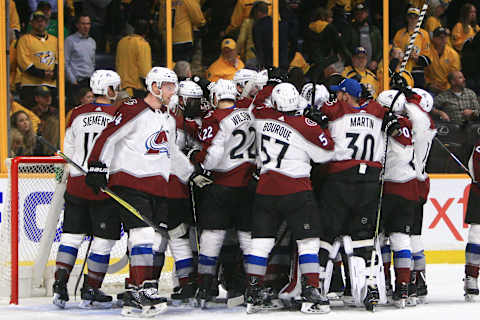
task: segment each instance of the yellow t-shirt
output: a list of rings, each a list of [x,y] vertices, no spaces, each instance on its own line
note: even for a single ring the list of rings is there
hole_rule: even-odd
[[[384,91],[383,82],[383,60],[381,60],[378,65],[377,70],[377,78],[379,81],[379,92],[380,92]],[[407,84],[410,88],[414,88],[414,81],[413,77],[410,72],[406,71],[403,71],[400,75],[404,78],[406,79]],[[395,72],[399,72],[400,70],[400,63],[396,68]],[[390,76],[388,76],[388,81],[390,84]]]
[[[419,33],[416,37],[412,51],[417,53],[419,55],[424,55],[429,57],[430,53],[430,38],[428,32],[423,29],[420,29]],[[407,32],[407,28],[401,28],[395,35],[393,41],[394,45],[402,49],[405,53],[409,43],[410,37],[413,32]],[[412,58],[411,57],[408,61],[405,69],[410,71],[417,65]]]
[[[193,42],[193,29],[200,27],[206,24],[206,20],[201,10],[200,5],[198,0],[183,0],[181,1],[172,1],[172,15],[174,12],[173,19],[173,44],[179,44]],[[165,15],[166,11],[166,0],[161,0],[159,23],[159,28],[164,35],[166,31],[166,19]]]
[[[456,50],[460,52],[462,49],[464,44],[468,39],[473,38],[480,29],[480,27],[477,25],[475,29],[473,27],[469,26],[468,27],[468,32],[466,33],[464,32],[462,24],[459,21],[454,27],[452,30],[452,34],[451,37],[453,46]]]
[[[146,76],[152,67],[151,49],[149,44],[141,35],[132,34],[124,37],[120,40],[117,46],[116,61],[116,70],[121,78],[121,85],[122,89],[127,88],[132,88],[142,90],[146,87],[140,78],[146,78]]]
[[[347,66],[342,73],[342,77],[343,76],[347,78],[354,78],[357,74],[360,78],[360,83],[364,84],[372,93],[375,99],[376,98],[379,92],[379,85],[378,80],[376,76],[373,72],[368,69],[366,69],[363,71],[356,69],[352,66]]]
[[[227,35],[231,31],[236,29],[240,27],[244,20],[248,18],[253,5],[257,0],[237,0],[235,7],[230,20],[230,24],[227,28],[225,32]],[[272,15],[272,0],[261,0],[269,5],[268,15]]]
[[[17,102],[16,101],[12,101],[10,111],[10,116],[12,116],[15,112],[22,111],[26,113],[30,119],[32,124],[32,128],[35,133],[37,133],[38,127],[41,121],[39,117],[32,111],[26,108]]]
[[[447,90],[451,87],[447,79],[448,74],[452,71],[461,69],[461,65],[460,58],[459,54],[452,48],[446,45],[442,56],[439,56],[437,51],[432,47],[430,56],[431,60],[431,64],[425,68],[425,80],[427,84],[433,84],[442,90]]]
[[[238,65],[234,66],[228,63],[221,55],[215,62],[211,64],[207,71],[207,79],[210,81],[216,81],[219,79],[233,80],[234,74],[239,70],[244,68],[244,64],[238,56],[237,59],[237,64]]]
[[[17,61],[18,65],[22,71],[21,84],[22,86],[37,85],[44,85],[52,87],[56,87],[56,79],[48,80],[35,77],[25,72],[23,72],[33,65],[37,68],[43,70],[54,70],[55,66],[57,63],[57,37],[47,34],[44,38],[38,37],[32,34],[25,34],[17,41]]]

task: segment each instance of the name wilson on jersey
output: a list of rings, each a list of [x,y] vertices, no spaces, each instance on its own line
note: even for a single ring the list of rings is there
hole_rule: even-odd
[[[242,112],[235,114],[231,119],[234,125],[235,126],[236,126],[242,122],[247,121],[252,121],[252,119],[248,113],[246,112]]]

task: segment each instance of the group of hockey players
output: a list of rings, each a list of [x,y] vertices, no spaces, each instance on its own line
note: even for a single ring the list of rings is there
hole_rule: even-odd
[[[208,308],[218,295],[219,282],[227,290],[228,305],[246,304],[247,314],[289,307],[305,313],[328,313],[333,302],[375,310],[375,305],[390,303],[401,308],[424,301],[427,294],[425,260],[421,238],[423,209],[429,190],[429,180],[425,169],[428,156],[436,131],[429,114],[433,104],[432,98],[425,90],[408,88],[397,80],[395,89],[382,92],[375,101],[356,80],[334,75],[323,85],[308,83],[300,94],[280,70],[273,68],[259,72],[243,69],[236,73],[234,79],[199,85],[192,80],[178,81],[176,74],[167,68],[155,67],[146,76],[147,95],[143,98],[134,97],[114,107],[121,79],[114,71],[96,70],[89,84],[96,97],[95,102],[75,108],[67,125],[64,153],[88,172],[86,176],[73,166],[69,166],[62,237],[56,263],[53,304],[63,308],[69,299],[67,283],[85,235],[93,236],[81,293],[83,308],[112,306],[112,297],[100,291],[109,265],[110,251],[124,229],[128,234],[129,275],[121,295],[122,315],[150,317],[165,311],[168,300],[158,294],[158,284],[168,245],[175,261],[175,270],[179,285],[171,295],[172,301]],[[480,188],[474,183],[466,222],[472,224],[466,254],[465,296],[469,301],[479,294],[477,282],[480,260],[480,215],[474,205],[480,198]],[[470,164],[473,177],[480,179],[480,148],[479,144],[474,150]],[[141,214],[133,213],[103,192],[107,187]],[[394,276],[390,273],[392,253]]]

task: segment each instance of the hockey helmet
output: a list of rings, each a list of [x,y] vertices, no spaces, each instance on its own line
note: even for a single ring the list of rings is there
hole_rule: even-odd
[[[183,103],[178,104],[179,108],[183,111],[184,116],[192,118],[196,117],[201,116],[202,112],[202,106],[203,92],[200,86],[194,82],[189,80],[180,81],[179,85],[178,96],[182,97]]]
[[[153,67],[149,72],[146,77],[145,82],[147,86],[147,90],[155,96],[160,99],[162,99],[162,92],[158,96],[153,93],[152,87],[153,83],[157,83],[157,88],[161,91],[161,87],[163,83],[175,83],[175,94],[178,88],[178,78],[176,74],[171,70],[167,68],[163,67]]]
[[[406,101],[405,95],[397,90],[387,90],[380,93],[377,98],[377,102],[383,106],[389,108],[396,114],[401,114],[404,112],[404,108]],[[398,98],[394,101],[393,101],[397,95],[398,94],[399,94]]]
[[[253,70],[247,69],[240,69],[234,74],[233,81],[234,81],[236,85],[240,85],[242,88],[245,87],[246,83],[251,80],[255,80],[257,75],[257,72]]]
[[[330,94],[328,90],[324,85],[320,85],[316,84],[315,87],[315,98],[314,103],[317,107],[321,107],[325,102],[329,100]],[[313,91],[313,85],[312,83],[308,83],[304,85],[302,89],[301,96],[308,101],[308,104],[311,104]]]
[[[433,98],[431,94],[424,90],[419,88],[413,88],[412,91],[421,96],[420,106],[424,111],[428,113],[432,110],[433,106]]]
[[[276,85],[273,90],[271,96],[272,101],[273,105],[278,111],[285,112],[296,111],[299,107],[299,99],[300,95],[294,85],[289,83],[281,83]]]
[[[92,75],[90,79],[90,86],[93,93],[99,95],[108,96],[108,87],[112,87],[115,93],[115,97],[108,97],[113,100],[116,98],[116,93],[119,91],[121,82],[120,76],[114,71],[108,70],[96,70]]]
[[[235,85],[234,81],[230,80],[220,79],[215,83],[215,85],[213,89],[217,103],[221,101],[222,100],[231,100],[235,101],[237,93],[236,85]]]

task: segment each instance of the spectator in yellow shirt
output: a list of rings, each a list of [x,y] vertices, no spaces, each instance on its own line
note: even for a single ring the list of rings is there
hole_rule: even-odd
[[[447,78],[449,73],[456,70],[460,71],[460,56],[454,49],[447,45],[448,39],[448,33],[446,29],[442,27],[438,27],[433,33],[432,42],[431,59],[431,63],[425,70],[425,77],[426,83],[430,91],[437,93],[450,89],[450,85]]]
[[[429,2],[428,13],[427,12],[428,17],[425,22],[424,28],[429,34],[431,39],[433,36],[433,31],[437,28],[442,26],[442,24],[440,20],[440,18],[445,12],[449,4],[445,4],[443,1],[439,0],[430,0]]]
[[[430,38],[428,32],[420,27],[419,33],[416,38],[408,62],[406,66],[406,70],[411,72],[416,67],[426,67],[430,62],[429,56],[430,52]],[[420,10],[416,8],[409,8],[407,14],[407,27],[399,30],[395,35],[393,41],[394,45],[400,48],[405,52],[408,46],[410,38],[414,30],[419,18]]]
[[[144,20],[138,20],[135,27],[135,34],[124,36],[119,42],[117,46],[116,61],[116,70],[121,78],[121,87],[127,91],[129,95],[143,98],[146,94],[145,83],[145,79],[147,74],[152,68],[151,48],[149,43],[144,39],[148,29],[148,23]]]
[[[221,46],[221,54],[219,58],[208,68],[207,73],[207,77],[209,81],[216,81],[220,79],[232,80],[236,71],[244,68],[244,64],[241,60],[237,53],[236,43],[233,39],[227,38],[222,41]]]
[[[203,14],[198,0],[184,0],[182,1],[172,1],[173,29],[173,60],[178,61],[183,60],[191,62],[193,53],[193,29],[201,28],[206,25],[206,20]],[[165,15],[165,0],[162,0],[162,9],[160,11],[159,23],[161,32],[165,32],[165,25],[166,20]]]
[[[401,74],[399,75],[404,78],[407,84],[410,88],[414,88],[414,81],[413,77],[410,72],[405,70],[400,73],[401,60],[402,62],[404,55],[403,50],[398,47],[391,47],[389,54],[389,62],[390,62],[388,74],[389,74],[387,82],[390,83],[391,80],[390,75],[394,72]],[[379,81],[379,93],[385,90],[383,83],[383,61],[382,59],[378,66],[377,71],[377,78]]]
[[[469,3],[465,3],[462,7],[460,11],[460,18],[458,23],[454,27],[452,31],[452,43],[455,49],[460,52],[462,49],[464,44],[467,40],[471,40],[480,29],[477,24],[477,20],[476,7]]]
[[[254,3],[259,0],[237,0],[235,7],[230,20],[230,24],[225,31],[223,35],[228,35],[232,32],[238,31],[244,20],[248,18]],[[271,15],[271,11],[272,9],[271,5],[273,0],[260,0],[268,4],[269,10],[269,15]]]
[[[349,78],[354,78],[365,86],[370,92],[375,99],[378,94],[378,80],[374,73],[367,68],[368,58],[366,49],[360,46],[360,47],[355,48],[354,52],[352,56],[352,65],[346,67],[342,73],[342,76]]]

